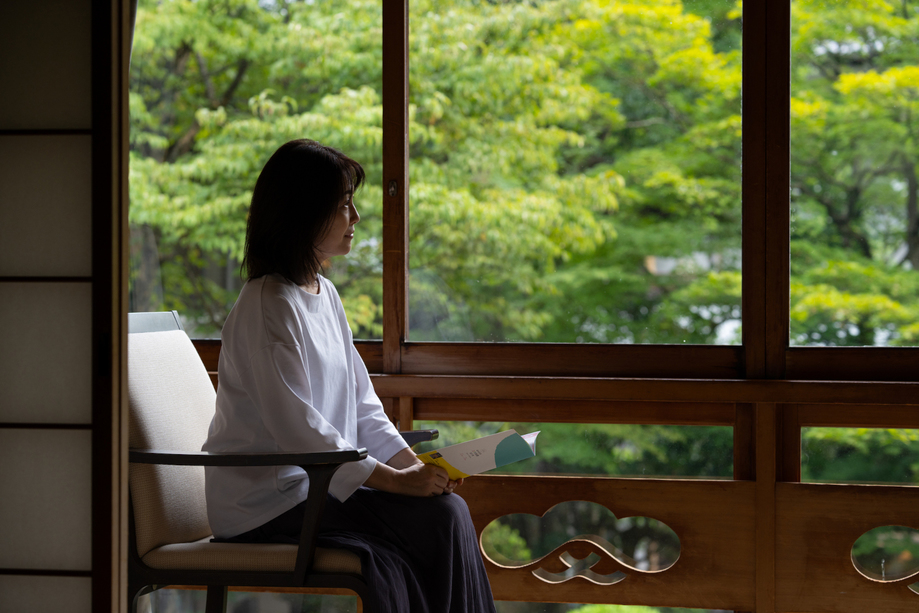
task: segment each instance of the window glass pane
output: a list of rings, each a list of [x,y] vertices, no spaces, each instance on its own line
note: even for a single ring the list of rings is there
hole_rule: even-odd
[[[130,94],[131,138],[131,310],[177,309],[185,319],[186,328],[193,336],[216,336],[241,287],[239,264],[243,256],[246,216],[253,186],[264,163],[282,143],[297,138],[310,138],[339,149],[360,162],[367,172],[367,183],[354,199],[361,216],[351,254],[333,262],[326,272],[338,286],[356,338],[381,338],[382,133],[381,120],[381,13],[379,3],[367,0],[260,2],[245,0],[187,2],[140,0],[132,59]]]
[[[739,343],[740,316],[741,3],[730,0],[655,0],[602,2],[598,0],[551,0],[539,3],[419,0],[411,2],[411,115],[410,336],[412,340],[605,342],[610,343]]]
[[[919,106],[919,12],[915,2],[852,2],[797,0],[792,1],[791,168],[791,344],[796,345],[919,345],[919,180],[917,176],[919,132],[915,119]]]
[[[802,429],[802,454],[801,459],[802,481],[809,482],[842,483],[876,483],[919,484],[919,430],[908,429],[853,428],[810,427]]]
[[[414,450],[419,453],[511,429],[521,434],[540,431],[536,443],[536,457],[524,460],[493,470],[490,474],[540,474],[601,475],[627,477],[668,477],[731,478],[733,474],[733,429],[725,426],[670,426],[648,425],[545,423],[475,422],[440,422],[415,420],[415,429],[438,429],[440,434],[437,440],[414,446]]]

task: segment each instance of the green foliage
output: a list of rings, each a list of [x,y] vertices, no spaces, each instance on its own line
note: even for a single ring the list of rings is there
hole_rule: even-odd
[[[508,561],[532,560],[533,556],[527,545],[527,541],[521,536],[519,530],[500,521],[492,521],[483,531],[481,537],[483,550],[490,559],[500,564],[504,564]]]
[[[661,611],[656,607],[648,607],[627,605],[615,604],[590,604],[585,606],[574,609],[571,613],[658,613]]]
[[[910,119],[919,109],[919,13],[915,1],[892,3],[876,0],[827,4],[808,0],[793,3],[793,62],[791,116],[792,138],[792,343],[827,345],[914,345],[917,340],[915,324],[917,314],[915,272],[919,263],[919,225],[915,224],[919,183],[916,179],[919,162],[919,131]]]
[[[412,2],[411,123],[410,327],[412,340],[526,340],[593,342],[700,343],[739,342],[741,4],[725,0],[645,1],[552,0],[539,3],[456,1],[452,3]],[[251,185],[269,154],[285,139],[307,136],[336,145],[367,165],[369,186],[359,198],[363,219],[354,254],[330,265],[359,337],[381,335],[381,37],[379,4],[362,0],[270,2],[141,2],[133,58],[131,89],[131,223],[158,240],[164,288],[162,306],[179,309],[206,330],[218,330],[240,284],[236,276]],[[919,19],[914,2],[823,3],[801,0],[793,4],[792,161],[792,342],[796,344],[915,344],[918,336],[913,271],[919,264],[919,148],[914,118],[919,109]],[[151,295],[138,271],[134,296]]]
[[[860,571],[873,579],[881,581],[892,581],[910,576],[919,569],[919,530],[904,526],[881,526],[868,531],[856,540],[852,548],[852,560]]]
[[[536,457],[499,468],[498,472],[514,474],[561,474],[723,478],[732,476],[732,432],[730,428],[711,426],[672,426],[607,424],[480,422],[435,422],[417,421],[414,427],[424,429],[437,429],[440,434],[437,440],[416,446],[415,451],[419,453],[510,429],[523,433],[539,431]]]
[[[802,480],[807,481],[919,484],[919,430],[864,428],[815,428],[803,428],[802,455]]]
[[[664,607],[651,607],[635,605],[620,605],[598,604],[587,605],[571,610],[571,613],[705,613],[705,610],[699,609],[688,609]]]
[[[682,224],[680,247],[657,243],[675,256],[739,247],[739,56],[735,50],[716,51],[709,40],[712,25],[673,2],[607,5],[580,0],[555,0],[541,4],[456,2],[449,7],[413,2],[411,49],[411,326],[413,339],[568,340],[713,341],[716,326],[651,330],[632,329],[676,291],[704,276],[685,270],[661,283],[642,266],[646,253],[633,252],[655,242],[656,222]],[[368,188],[360,200],[364,219],[355,254],[331,265],[358,336],[378,337],[381,331],[379,186],[381,134],[379,6],[357,0],[312,4],[200,3],[175,1],[140,5],[132,74],[132,223],[153,233],[161,253],[165,304],[187,315],[204,330],[218,328],[240,282],[227,280],[241,256],[246,207],[258,170],[279,142],[304,135],[338,146],[368,166]],[[596,274],[628,284],[622,309],[603,309],[608,289],[594,282]],[[584,311],[572,317],[565,311],[573,285],[584,291]],[[620,243],[619,220],[634,236]],[[719,29],[732,19],[719,7]]]

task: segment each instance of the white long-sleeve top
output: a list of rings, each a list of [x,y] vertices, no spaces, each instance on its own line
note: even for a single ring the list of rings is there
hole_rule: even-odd
[[[369,477],[378,459],[384,462],[408,446],[387,417],[373,389],[365,365],[355,349],[342,304],[333,284],[321,276],[319,294],[309,293],[279,276],[270,275],[246,282],[224,326],[218,369],[219,381],[215,412],[203,450],[213,452],[317,452],[367,447],[369,454],[365,460],[344,464],[334,475],[329,491],[340,500],[345,500]],[[299,467],[205,467],[208,520],[215,536],[226,538],[254,529],[307,499],[308,477]]]

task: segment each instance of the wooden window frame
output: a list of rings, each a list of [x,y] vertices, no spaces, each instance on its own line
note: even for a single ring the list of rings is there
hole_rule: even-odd
[[[698,558],[662,575],[662,589],[627,582],[603,595],[584,582],[547,588],[518,572],[488,564],[498,599],[539,601],[543,596],[579,602],[614,601],[619,603],[732,608],[740,612],[813,611],[861,612],[868,601],[887,611],[915,611],[915,600],[898,586],[888,586],[857,577],[847,556],[855,537],[872,527],[913,517],[919,487],[800,484],[801,428],[811,426],[919,428],[919,348],[835,348],[789,347],[790,1],[746,0],[743,25],[742,345],[738,346],[628,345],[538,343],[441,343],[408,341],[408,91],[409,35],[408,0],[383,0],[383,340],[356,342],[389,415],[405,431],[416,420],[655,424],[731,426],[734,438],[734,480],[679,481],[593,477],[525,477],[479,476],[462,486],[479,533],[491,520],[507,512],[543,513],[558,500],[595,498],[618,509],[631,509],[630,495],[647,505],[668,514],[688,536],[687,557],[702,545],[730,541],[741,553],[731,565]],[[216,371],[219,341],[195,341],[209,371]],[[716,519],[699,511],[700,505],[713,505],[720,500]],[[825,545],[834,547],[831,558],[824,555]]]
[[[742,310],[743,315],[742,344],[737,346],[540,343],[411,342],[408,328],[409,170],[408,108],[409,94],[409,25],[407,0],[383,0],[383,340],[357,343],[372,373],[389,374],[629,377],[711,379],[767,379],[917,381],[917,371],[909,364],[919,358],[919,348],[831,348],[789,347],[789,200],[790,2],[751,1],[745,4],[743,29]]]

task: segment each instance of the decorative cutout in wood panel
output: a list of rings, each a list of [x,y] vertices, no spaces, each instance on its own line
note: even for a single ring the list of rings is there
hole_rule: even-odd
[[[862,613],[880,611],[887,613],[915,613],[919,608],[919,598],[907,586],[916,583],[919,577],[911,576],[908,568],[897,570],[893,562],[899,555],[906,562],[903,552],[913,546],[904,537],[903,546],[893,547],[893,534],[904,531],[901,526],[919,527],[915,522],[919,488],[875,485],[843,485],[776,483],[776,592],[775,611],[806,611],[810,613]],[[919,551],[915,549],[907,555],[916,555]]]
[[[886,583],[902,583],[919,578],[919,530],[904,526],[889,525],[876,527],[862,534],[853,544],[851,552],[852,562],[858,572],[870,580]],[[915,582],[908,586],[911,591],[919,594],[919,582]]]
[[[505,568],[529,568],[535,577],[549,584],[563,583],[578,576],[597,585],[611,585],[624,580],[632,573],[660,573],[673,566],[680,556],[680,540],[676,533],[662,521],[645,517],[629,517],[618,519],[612,511],[597,503],[581,501],[569,501],[555,505],[541,517],[524,513],[505,515],[490,523],[482,533],[482,548],[489,560]]]

